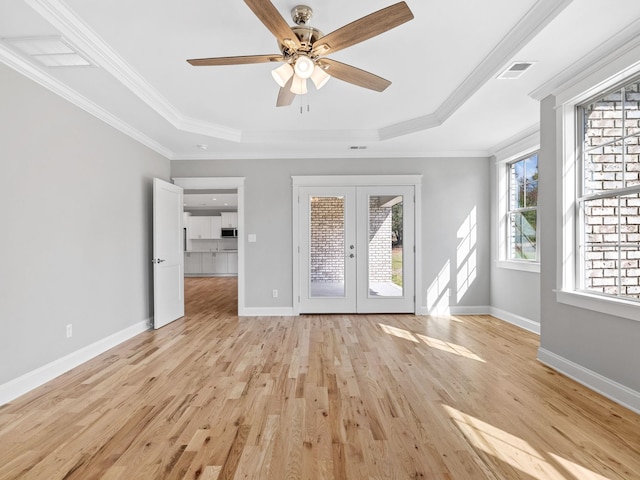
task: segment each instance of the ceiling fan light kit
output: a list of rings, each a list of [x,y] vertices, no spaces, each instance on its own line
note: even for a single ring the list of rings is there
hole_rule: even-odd
[[[290,90],[293,94],[300,95],[308,93],[307,84],[307,78],[302,78],[294,74],[292,84]]]
[[[323,68],[316,64],[314,67],[313,72],[310,78],[318,90],[322,88],[329,80],[331,76],[327,74]]]
[[[205,66],[262,63],[277,61],[285,63],[271,72],[274,79],[280,87],[276,106],[286,106],[291,104],[295,95],[307,94],[307,78],[311,79],[317,89],[322,88],[331,77],[365,88],[381,92],[389,86],[392,82],[360,69],[323,57],[378,35],[398,26],[414,18],[406,2],[402,1],[361,18],[325,35],[317,28],[306,26],[314,12],[307,5],[298,5],[291,10],[292,20],[297,25],[290,27],[270,0],[244,0],[248,6],[277,39],[282,55],[262,55],[193,59],[187,60],[192,66]]]
[[[284,87],[288,81],[294,73],[294,70],[289,63],[284,63],[279,67],[275,69],[271,72],[273,77],[276,82],[280,87]]]

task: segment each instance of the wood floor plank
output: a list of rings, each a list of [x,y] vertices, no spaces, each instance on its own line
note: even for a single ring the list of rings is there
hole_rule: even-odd
[[[338,315],[237,318],[237,280],[233,278],[187,278],[186,283],[186,317],[156,331],[146,332],[0,408],[0,479],[206,479],[445,479],[573,479],[640,480],[640,416],[540,364],[536,359],[539,337],[488,316]]]

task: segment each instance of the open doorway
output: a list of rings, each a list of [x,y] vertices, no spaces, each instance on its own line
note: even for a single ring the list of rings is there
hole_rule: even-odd
[[[205,289],[210,285],[223,283],[227,286],[222,290],[227,291],[233,287],[237,293],[237,315],[243,316],[244,306],[244,177],[179,177],[172,180],[184,189],[185,205],[185,227],[184,233],[185,255],[185,282],[200,278],[199,284]],[[213,301],[216,288],[212,287],[211,295]]]

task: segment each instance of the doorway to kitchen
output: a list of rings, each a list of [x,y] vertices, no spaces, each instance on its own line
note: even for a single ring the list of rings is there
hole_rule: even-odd
[[[243,235],[244,229],[244,177],[177,177],[172,179],[175,184],[181,186],[187,194],[201,194],[214,191],[233,193],[237,196],[237,208],[232,220],[234,233],[233,237],[228,237],[208,240],[199,244],[207,243],[208,252],[200,252],[202,265],[208,265],[208,268],[215,272],[224,269],[227,273],[231,271],[237,272],[237,301],[238,315],[243,316],[245,308],[245,281],[245,261]],[[238,246],[232,248],[231,244]],[[224,258],[224,265],[221,264]],[[237,252],[232,251],[237,248]]]
[[[294,271],[297,277],[294,281],[294,313],[416,313],[416,292],[420,285],[419,250],[415,248],[419,205],[421,176],[365,176],[361,177],[294,177]]]

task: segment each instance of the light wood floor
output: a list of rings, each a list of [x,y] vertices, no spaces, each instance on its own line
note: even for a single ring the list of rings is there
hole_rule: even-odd
[[[640,417],[536,362],[537,336],[486,316],[454,317],[417,317],[409,315],[357,315],[237,318],[235,278],[187,278],[187,317],[158,331],[146,332],[0,409],[0,479],[279,479],[640,479]]]

